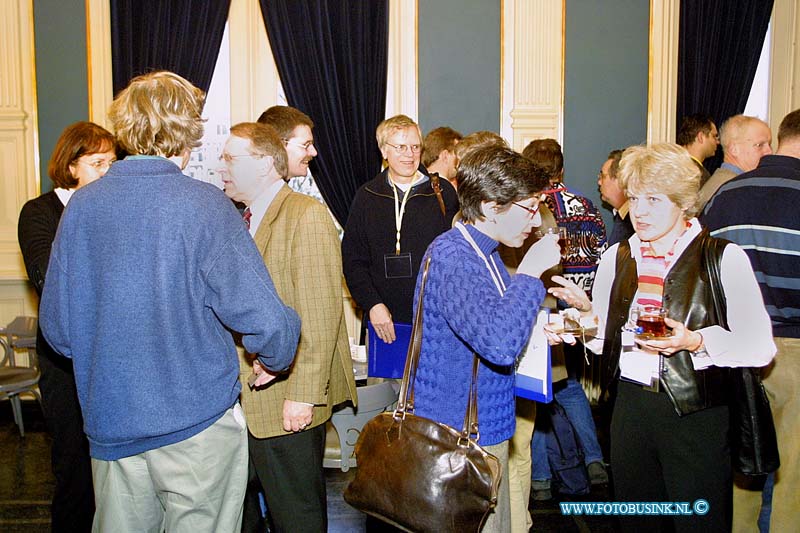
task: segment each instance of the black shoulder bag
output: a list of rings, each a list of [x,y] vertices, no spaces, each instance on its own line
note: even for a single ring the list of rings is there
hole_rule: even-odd
[[[780,463],[776,432],[769,402],[761,380],[759,368],[743,367],[730,368],[729,377],[729,395],[731,461],[733,468],[738,472],[751,476],[768,474],[777,470]],[[704,247],[704,256],[716,314],[720,325],[727,329],[727,308],[720,274],[723,251],[727,241],[706,236]]]

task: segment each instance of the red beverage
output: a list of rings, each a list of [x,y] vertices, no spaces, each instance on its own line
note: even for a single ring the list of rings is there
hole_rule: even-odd
[[[641,335],[647,336],[662,337],[667,336],[667,328],[663,316],[657,315],[639,315],[637,321],[637,325],[641,330]]]

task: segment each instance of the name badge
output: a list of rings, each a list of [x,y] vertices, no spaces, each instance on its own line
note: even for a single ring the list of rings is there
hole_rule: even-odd
[[[411,278],[413,272],[410,252],[395,254],[384,254],[385,274],[387,279],[407,278]]]

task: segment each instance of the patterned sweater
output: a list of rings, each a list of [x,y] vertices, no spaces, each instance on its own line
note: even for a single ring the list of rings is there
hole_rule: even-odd
[[[424,296],[422,348],[415,384],[415,413],[461,429],[466,408],[474,350],[480,357],[478,376],[478,408],[481,445],[492,445],[510,439],[515,429],[514,363],[528,340],[537,311],[546,293],[540,279],[520,274],[510,277],[496,251],[498,243],[469,224],[468,230],[486,257],[492,256],[507,287],[504,296],[500,295],[484,262],[456,228],[441,235],[431,244],[426,255],[431,257],[431,264]],[[415,298],[415,309],[418,304],[420,273]]]
[[[562,261],[563,276],[577,284],[590,295],[600,257],[606,248],[606,231],[602,216],[599,211],[589,199],[570,189],[545,195],[545,201],[555,217],[558,226],[567,228],[569,239],[568,250]],[[551,186],[556,188],[564,184],[556,183]]]

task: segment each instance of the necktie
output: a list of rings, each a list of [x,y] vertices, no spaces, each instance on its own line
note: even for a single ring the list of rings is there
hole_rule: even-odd
[[[243,220],[245,225],[248,230],[250,229],[250,221],[252,214],[249,207],[246,207],[243,212],[242,217],[243,215]]]

